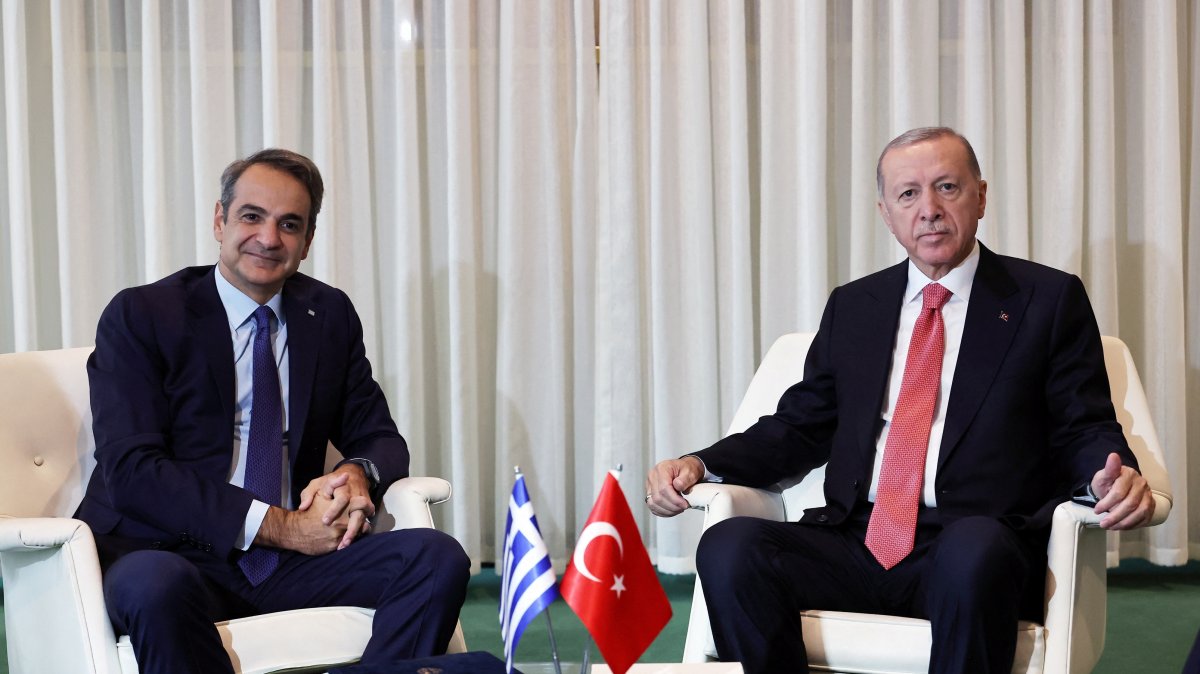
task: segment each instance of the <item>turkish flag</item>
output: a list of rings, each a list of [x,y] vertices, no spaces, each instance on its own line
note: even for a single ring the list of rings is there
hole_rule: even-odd
[[[614,674],[625,674],[665,626],[672,614],[671,606],[652,566],[629,507],[614,475],[609,473],[578,541],[572,558],[560,586],[561,595],[585,625]]]

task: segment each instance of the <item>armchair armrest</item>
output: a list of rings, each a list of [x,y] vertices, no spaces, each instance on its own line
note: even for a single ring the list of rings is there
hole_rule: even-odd
[[[433,523],[429,505],[444,503],[450,498],[452,491],[450,483],[443,479],[434,477],[405,477],[391,484],[384,495],[373,525],[375,531],[384,531],[409,528],[433,528]]]
[[[0,518],[0,553],[30,550],[41,550],[69,545],[73,542],[93,541],[90,529],[80,520],[68,518],[6,518]]]
[[[720,521],[736,516],[751,516],[778,521],[785,520],[784,500],[779,492],[736,485],[717,483],[698,483],[684,498],[688,501],[690,509],[703,512],[703,529],[707,528]],[[682,662],[706,662],[715,651],[711,629],[708,618],[706,601],[703,594],[700,580],[698,576],[694,588],[689,627],[684,646]]]
[[[742,486],[708,482],[695,485],[689,494],[684,495],[691,509],[705,511],[704,524],[705,529],[717,522],[735,516],[752,516],[782,522],[785,518],[784,502],[782,496],[779,492]]]
[[[1047,557],[1045,620],[1047,660],[1044,671],[1091,671],[1103,649],[1106,623],[1106,532],[1098,526],[1101,516],[1090,507],[1072,502],[1064,502],[1054,510]]]
[[[0,518],[0,566],[3,570],[5,603],[11,606],[21,606],[23,610],[6,612],[5,619],[9,664],[13,671],[118,671],[116,641],[104,602],[100,566],[92,532],[84,522],[69,518]]]

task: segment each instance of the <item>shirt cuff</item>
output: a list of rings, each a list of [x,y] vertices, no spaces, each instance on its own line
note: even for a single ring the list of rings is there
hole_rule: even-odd
[[[248,550],[255,539],[269,509],[269,505],[264,502],[255,499],[251,504],[245,518],[242,530],[239,535],[239,537],[235,542],[235,547],[243,551]]]

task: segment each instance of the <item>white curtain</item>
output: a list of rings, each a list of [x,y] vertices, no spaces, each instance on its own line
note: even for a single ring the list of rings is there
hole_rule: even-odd
[[[903,258],[875,214],[874,161],[887,140],[909,127],[948,123],[972,139],[991,189],[980,237],[989,247],[1082,275],[1104,331],[1130,343],[1151,400],[1174,488],[1174,514],[1161,528],[1110,538],[1110,562],[1131,554],[1169,565],[1200,556],[1200,513],[1191,518],[1190,484],[1200,484],[1200,458],[1189,460],[1187,438],[1200,433],[1200,316],[1186,298],[1200,296],[1200,235],[1200,85],[1200,11],[1188,0],[962,1],[531,0],[228,1],[0,0],[0,352],[91,344],[97,316],[114,292],[217,257],[209,226],[221,168],[232,159],[271,144],[309,153],[324,171],[328,192],[307,271],[348,291],[365,321],[369,355],[413,453],[413,471],[451,479],[456,495],[437,517],[479,563],[494,560],[515,464],[524,470],[544,533],[560,572],[605,470],[624,464],[622,483],[662,570],[690,571],[698,518],[654,521],[640,505],[644,470],[655,461],[706,446],[721,435],[764,349],[782,332],[814,329],[831,288]]]

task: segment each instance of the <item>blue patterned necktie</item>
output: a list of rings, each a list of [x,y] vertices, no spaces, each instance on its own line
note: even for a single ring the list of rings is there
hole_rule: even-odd
[[[256,325],[253,348],[252,383],[252,403],[244,485],[258,500],[274,506],[280,505],[282,471],[283,423],[282,402],[278,370],[273,353],[270,336],[270,319],[274,314],[268,306],[259,306],[253,316]],[[271,548],[252,546],[237,562],[252,585],[257,586],[273,573],[279,561],[279,552]]]

